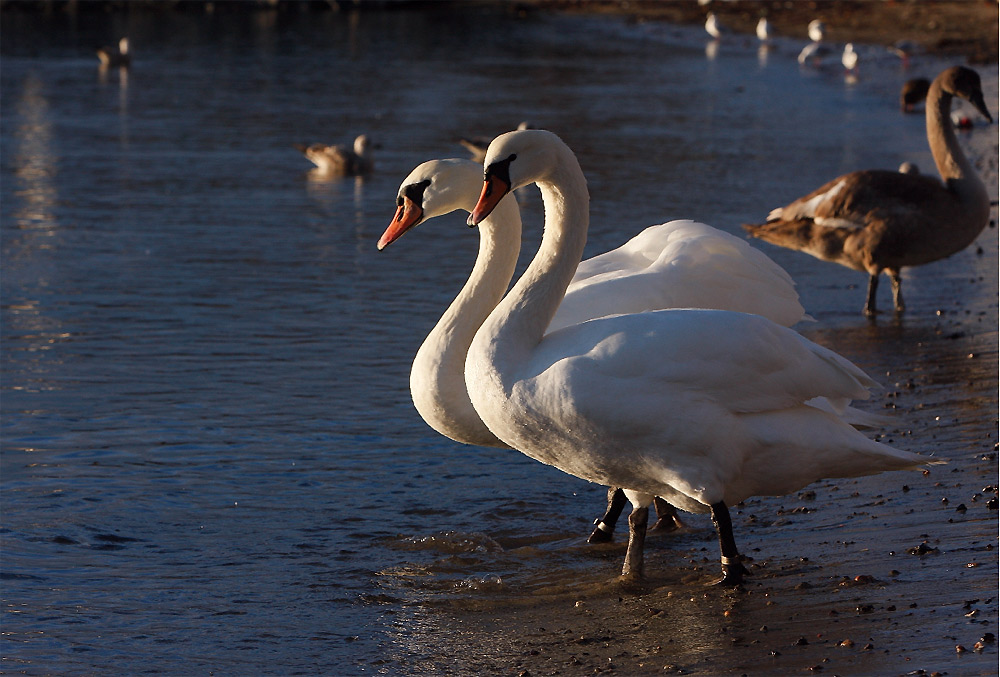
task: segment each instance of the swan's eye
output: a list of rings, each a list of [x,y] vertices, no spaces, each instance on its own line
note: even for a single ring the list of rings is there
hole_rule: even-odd
[[[507,159],[495,161],[488,166],[484,173],[484,177],[487,182],[492,176],[503,181],[507,186],[511,186],[510,173],[510,163],[517,158],[516,154],[512,154],[506,158]]]
[[[404,197],[409,199],[414,203],[421,206],[423,202],[423,197],[425,190],[431,183],[429,179],[417,183],[408,185],[403,189],[402,193],[397,200],[397,205],[402,206]]]

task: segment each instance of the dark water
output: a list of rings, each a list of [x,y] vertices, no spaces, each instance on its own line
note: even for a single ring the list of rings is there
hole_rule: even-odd
[[[504,132],[524,119],[557,132],[577,151],[589,180],[594,212],[589,254],[615,246],[645,226],[683,216],[733,231],[844,170],[913,161],[932,172],[921,116],[901,118],[895,104],[899,83],[911,75],[889,65],[887,78],[845,85],[839,72],[800,72],[791,41],[760,57],[750,41],[727,43],[710,59],[700,32],[606,19],[511,15],[484,11],[287,12],[235,11],[223,4],[213,15],[198,11],[2,13],[2,443],[2,559],[4,670],[34,674],[119,673],[314,674],[435,672],[436,665],[419,661],[437,636],[420,610],[436,604],[523,603],[527,594],[607,582],[620,566],[620,554],[582,545],[604,492],[511,452],[465,447],[441,438],[423,424],[408,399],[408,368],[418,345],[467,275],[478,243],[457,214],[380,254],[374,244],[391,217],[399,180],[424,159],[464,155],[456,136]],[[792,253],[767,250],[797,278],[806,307],[837,340],[837,328],[865,333],[859,276]],[[379,142],[376,173],[365,180],[316,181],[292,143],[347,142],[363,131]],[[92,48],[129,35],[136,61],[129,72],[99,72]],[[942,271],[908,278],[909,304],[918,309],[941,283],[968,284],[966,271]],[[524,201],[528,242],[537,242],[540,204],[530,191]],[[850,357],[878,373],[878,349],[856,346]],[[933,336],[933,321],[914,323]]]

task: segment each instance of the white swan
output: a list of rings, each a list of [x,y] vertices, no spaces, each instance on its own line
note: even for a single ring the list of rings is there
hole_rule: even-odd
[[[790,276],[777,264],[739,238],[697,222],[676,221],[649,227],[621,247],[581,262],[548,331],[607,315],[672,307],[743,309],[763,315],[788,326],[806,318]],[[490,216],[480,224],[480,247],[475,266],[466,284],[421,345],[411,366],[410,391],[417,412],[434,430],[451,439],[467,444],[510,448],[488,429],[472,406],[464,381],[465,357],[477,329],[501,299],[513,275],[520,248],[521,222],[517,204],[512,194],[501,200]],[[460,209],[472,212],[482,185],[482,165],[470,160],[449,159],[424,162],[409,174],[398,189],[396,214],[377,244],[381,251],[408,230],[435,217]],[[624,500],[611,491],[607,513],[598,520],[590,541],[609,540]],[[677,518],[667,506],[657,503],[662,528],[669,528]]]
[[[739,559],[727,507],[754,495],[785,495],[823,477],[847,477],[920,466],[929,460],[870,440],[835,415],[805,404],[819,395],[838,403],[865,397],[874,382],[849,361],[760,316],[717,310],[665,310],[603,317],[545,334],[571,280],[584,248],[589,221],[589,196],[581,169],[570,149],[551,132],[529,130],[506,133],[493,141],[486,156],[485,187],[468,223],[480,224],[508,191],[535,181],[541,190],[546,216],[542,244],[527,270],[482,326],[468,351],[465,381],[475,410],[495,435],[528,456],[594,483],[624,487],[633,506],[623,577],[641,577],[644,529],[653,496],[662,496],[681,509],[712,513],[719,535],[725,584],[739,584],[745,571]]]

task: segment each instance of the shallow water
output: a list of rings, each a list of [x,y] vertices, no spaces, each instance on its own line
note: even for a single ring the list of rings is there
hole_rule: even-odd
[[[610,19],[512,15],[487,11],[281,12],[223,10],[215,12],[3,13],[0,214],[2,218],[2,547],[4,669],[30,673],[403,673],[511,669],[513,649],[488,627],[495,616],[522,633],[540,616],[582,596],[612,600],[622,547],[583,544],[605,492],[509,451],[462,447],[423,425],[408,397],[408,368],[419,343],[466,277],[478,244],[460,215],[443,218],[380,254],[374,244],[392,215],[399,180],[424,159],[464,155],[458,135],[500,133],[525,120],[557,132],[575,149],[588,177],[594,209],[588,255],[617,245],[645,226],[674,218],[697,218],[732,232],[843,171],[913,161],[932,172],[921,116],[901,117],[895,104],[899,83],[915,74],[888,64],[885,77],[846,84],[838,71],[801,71],[791,41],[765,53],[743,39],[708,49],[700,31]],[[904,373],[929,400],[963,414],[933,442],[917,433],[934,429],[910,402],[908,448],[972,462],[994,449],[996,400],[996,230],[984,232],[985,257],[972,251],[907,274],[907,320],[873,325],[861,318],[863,276],[788,251],[766,250],[797,279],[805,307],[819,322],[805,331],[877,375]],[[711,529],[693,516],[691,531],[650,549],[654,586],[701,591],[715,560]],[[349,141],[363,131],[379,142],[376,173],[367,179],[319,180],[292,144]],[[794,520],[800,540],[824,528],[843,540],[844,516],[872,500],[873,479],[820,489],[828,510]],[[787,521],[757,525],[740,512],[741,537],[776,561],[793,563],[810,546],[791,546]],[[671,608],[670,631],[692,663],[705,649],[702,617]],[[137,59],[129,72],[99,72],[92,48],[129,34]],[[522,191],[527,243],[537,242],[542,211],[535,192]],[[900,514],[938,507],[928,488],[897,500]],[[968,528],[990,534],[997,513],[971,513]],[[792,500],[770,499],[746,511],[780,514]],[[996,456],[967,470],[990,477]]]

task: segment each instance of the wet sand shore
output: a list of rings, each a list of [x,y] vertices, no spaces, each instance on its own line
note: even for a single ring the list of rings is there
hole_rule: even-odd
[[[888,313],[869,321],[859,314],[864,290],[857,286],[844,313],[800,328],[807,337],[837,350],[864,368],[886,387],[866,407],[893,414],[894,425],[874,435],[885,442],[948,461],[922,473],[900,472],[855,480],[820,482],[793,496],[754,499],[732,511],[737,538],[753,574],[742,590],[724,590],[711,585],[719,576],[716,538],[709,520],[690,515],[684,532],[647,538],[647,583],[642,590],[621,590],[614,581],[561,583],[551,595],[520,596],[516,591],[454,607],[445,604],[430,611],[440,640],[411,665],[445,674],[552,675],[614,674],[773,675],[996,675],[998,622],[997,491],[998,333],[997,129],[994,125],[961,135],[968,154],[981,172],[993,202],[990,224],[973,245],[953,257],[917,270],[906,279],[912,305],[901,318]],[[619,533],[615,544],[588,547],[597,567],[611,572],[621,565],[626,534]],[[982,67],[987,105],[997,112],[997,70]],[[945,53],[940,68],[965,60]],[[995,51],[996,5],[992,5],[992,43]],[[771,3],[715,3],[736,8]],[[885,6],[914,3],[869,3]]]

